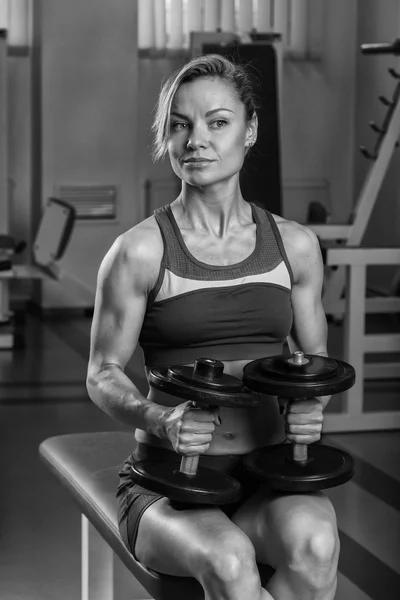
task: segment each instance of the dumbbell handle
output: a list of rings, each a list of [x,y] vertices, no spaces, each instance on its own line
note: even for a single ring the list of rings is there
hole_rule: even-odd
[[[186,456],[182,457],[180,467],[180,472],[188,477],[196,475],[200,456],[199,454],[191,456]],[[193,402],[193,408],[200,403]],[[202,408],[206,408],[207,407],[201,404]]]
[[[180,472],[188,477],[196,475],[199,461],[200,455],[194,455],[192,456],[184,456],[181,461],[180,468]]]
[[[292,460],[299,465],[304,464],[308,461],[308,445],[299,443],[292,442]],[[294,397],[287,400],[289,404],[296,401]],[[296,399],[300,401],[300,398]]]
[[[306,444],[292,443],[292,457],[293,461],[299,464],[304,463],[308,460],[308,445]]]

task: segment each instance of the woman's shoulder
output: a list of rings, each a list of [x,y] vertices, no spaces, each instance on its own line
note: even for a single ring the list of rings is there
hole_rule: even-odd
[[[157,279],[164,250],[161,234],[154,216],[150,216],[136,225],[122,233],[118,236],[104,258],[99,271],[106,277],[109,273],[119,273],[123,276],[128,273],[132,276],[140,279],[146,287],[151,286],[152,282]]]
[[[286,219],[280,216],[271,213],[272,216],[277,226],[286,249],[290,249],[297,254],[308,254],[316,249],[319,245],[318,239],[314,232],[310,228],[295,221]]]
[[[161,260],[163,252],[163,242],[160,230],[155,217],[152,215],[134,226],[120,235],[117,241],[119,246],[120,250],[127,254],[128,257],[135,260]]]
[[[322,268],[322,259],[319,241],[314,232],[306,226],[294,221],[285,219],[276,215],[272,215],[276,223],[279,230],[288,260],[293,272],[294,282],[297,283],[304,280],[304,276],[310,273],[319,273]]]

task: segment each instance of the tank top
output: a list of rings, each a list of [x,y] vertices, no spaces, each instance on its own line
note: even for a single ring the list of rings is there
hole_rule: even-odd
[[[278,228],[272,215],[268,211],[250,203],[253,219],[256,225],[256,243],[253,252],[241,262],[226,266],[209,265],[196,259],[188,250],[169,204],[153,212],[162,235],[164,250],[157,282],[149,294],[145,315],[139,339],[147,367],[187,364],[191,364],[201,356],[221,360],[252,360],[281,353],[284,341],[291,331],[293,317],[291,302],[291,291],[293,284],[293,275]]]

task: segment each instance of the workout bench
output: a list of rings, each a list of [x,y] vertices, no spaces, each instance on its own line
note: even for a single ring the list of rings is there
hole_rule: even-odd
[[[126,458],[133,450],[135,442],[133,433],[125,432],[98,432],[94,433],[71,434],[54,437],[45,440],[40,444],[39,453],[42,460],[63,486],[67,489],[82,512],[81,561],[81,600],[117,600],[123,599],[135,600],[130,591],[118,589],[117,573],[114,578],[114,566],[121,562],[154,600],[177,600],[190,598],[190,600],[204,600],[203,590],[197,579],[163,575],[148,569],[134,559],[123,543],[118,529],[116,493],[119,469]],[[269,566],[259,564],[259,573],[264,586],[274,572]]]

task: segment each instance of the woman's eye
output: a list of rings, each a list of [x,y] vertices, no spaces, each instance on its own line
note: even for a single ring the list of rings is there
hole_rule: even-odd
[[[174,131],[178,131],[183,130],[187,128],[188,124],[183,122],[176,122],[171,124],[171,127]]]
[[[216,120],[211,123],[211,127],[212,126],[217,129],[222,128],[227,124],[227,121],[223,120]]]

